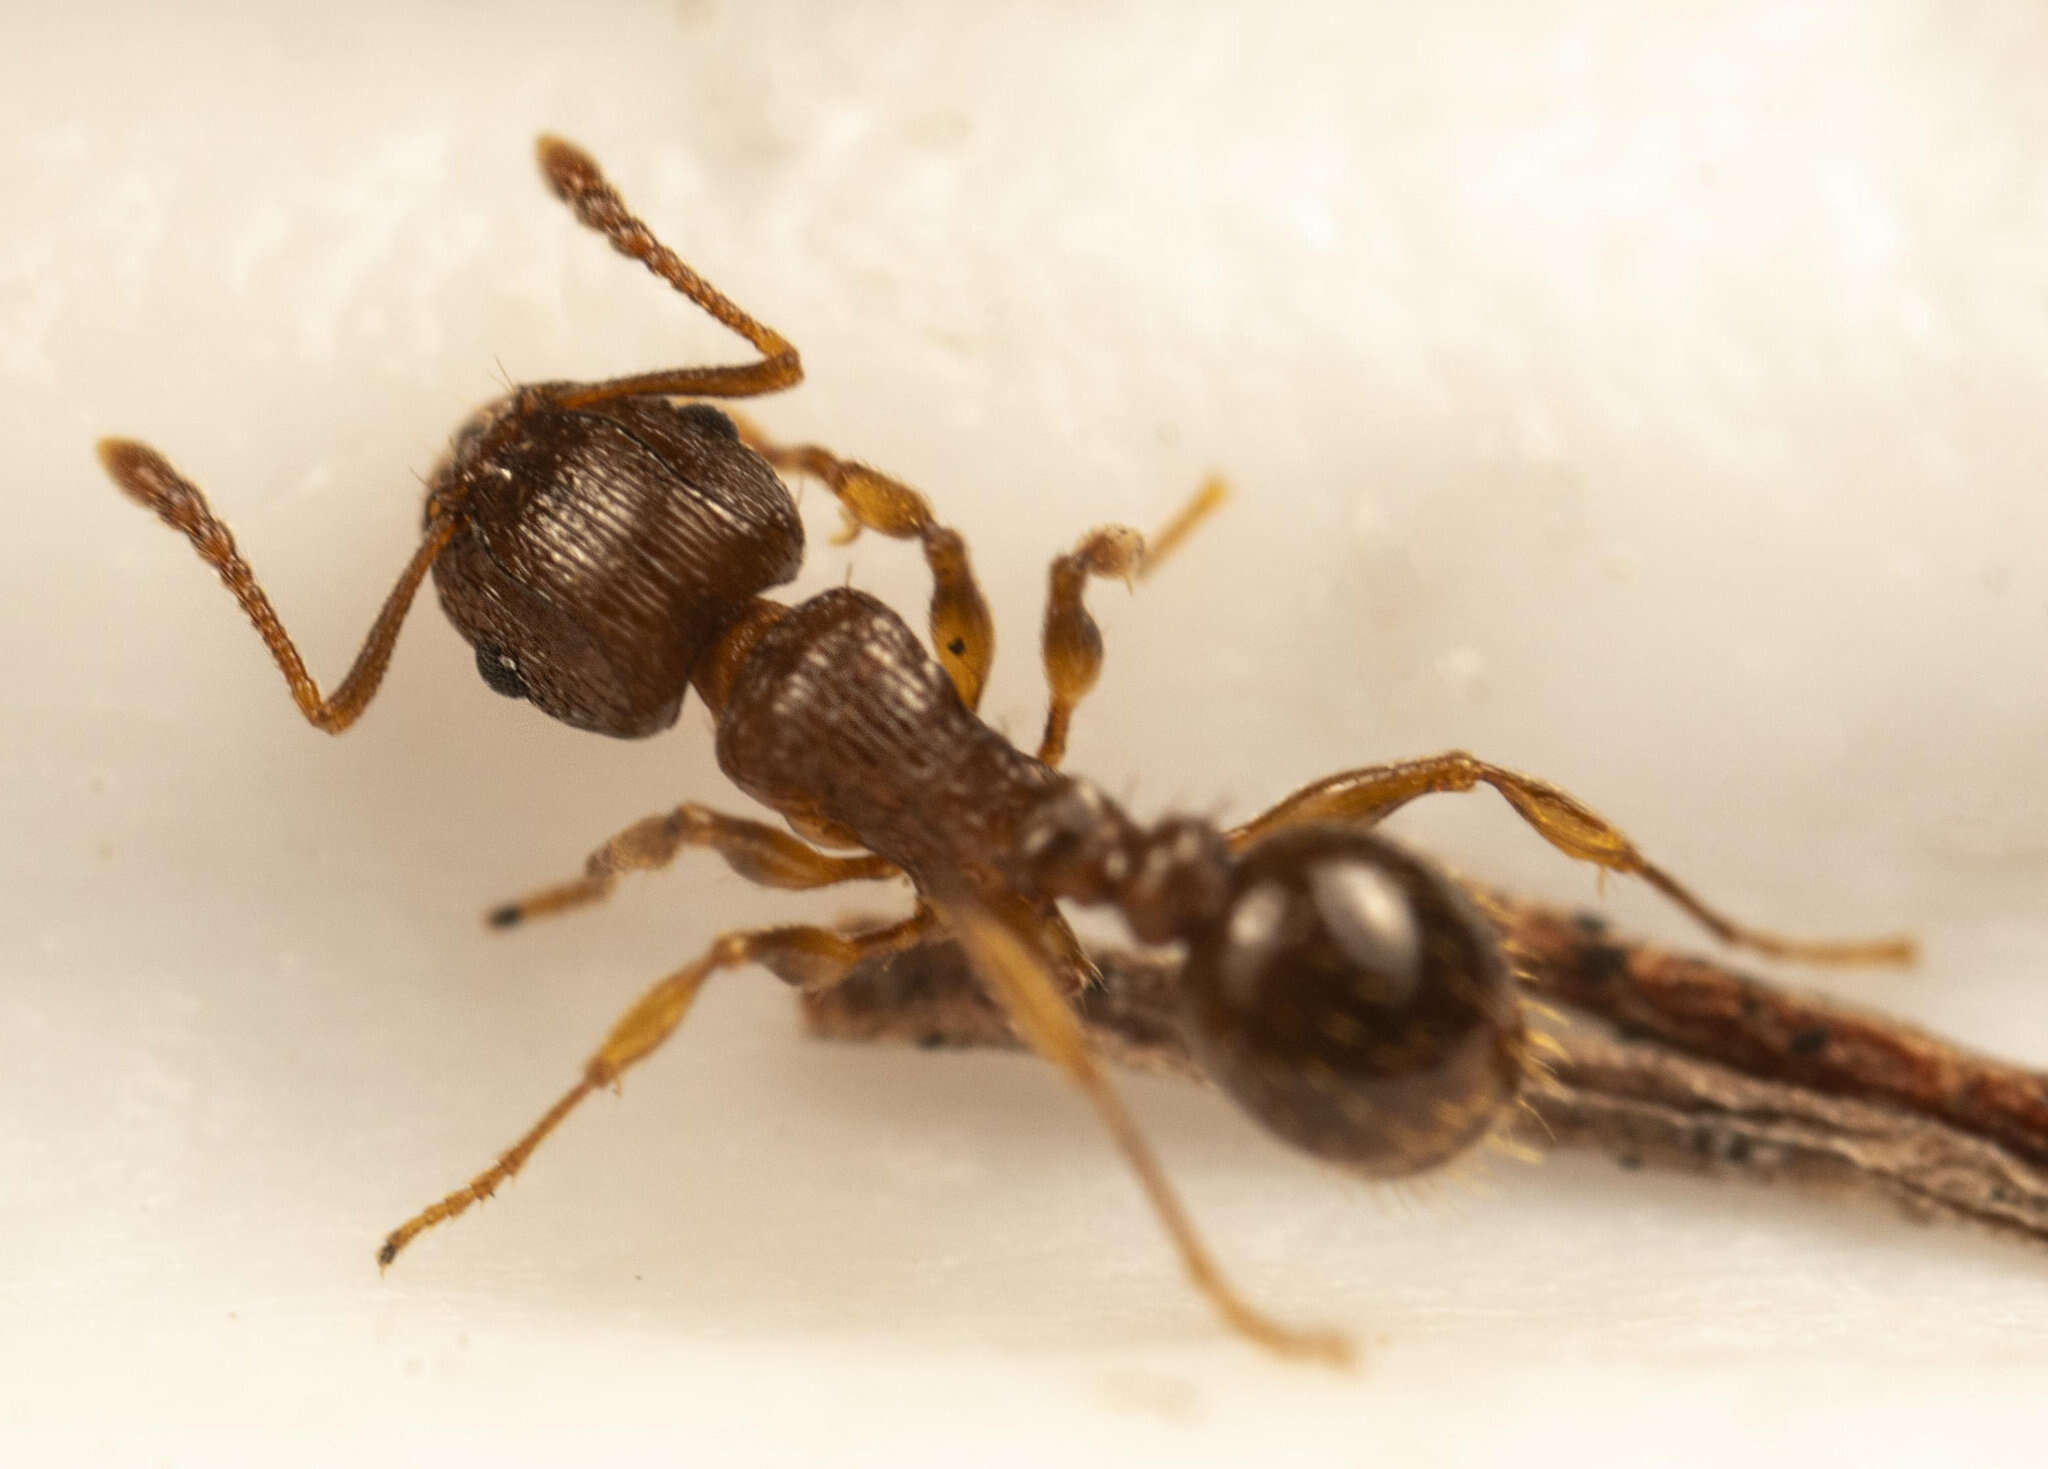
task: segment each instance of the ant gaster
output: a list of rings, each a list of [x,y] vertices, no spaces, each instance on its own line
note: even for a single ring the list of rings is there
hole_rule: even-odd
[[[249,568],[196,487],[140,442],[103,440],[99,454],[116,484],[185,535],[230,588],[268,646],[307,721],[338,734],[374,696],[415,593],[427,573],[488,686],[578,728],[629,738],[667,729],[693,689],[715,718],[720,767],[799,835],[688,804],[630,827],[592,854],[584,877],[493,911],[499,926],[602,898],[623,871],[663,867],[685,846],[709,847],[750,880],[789,890],[906,875],[918,894],[911,916],[883,927],[784,926],[726,933],[630,1006],[563,1096],[492,1167],[389,1234],[377,1256],[387,1266],[416,1235],[494,1193],[573,1107],[661,1046],[712,973],[756,962],[807,993],[828,990],[858,963],[950,930],[1020,1037],[1083,1088],[1146,1191],[1193,1282],[1233,1328],[1277,1351],[1342,1361],[1347,1337],[1280,1324],[1244,1301],[1214,1263],[1089,1046],[1068,1001],[1090,969],[1057,904],[1108,905],[1141,941],[1185,945],[1184,998],[1196,1052],[1209,1073],[1262,1123],[1298,1146],[1377,1178],[1428,1170],[1484,1138],[1510,1114],[1533,1060],[1510,966],[1484,920],[1444,875],[1368,829],[1423,794],[1492,786],[1549,842],[1572,857],[1648,880],[1724,939],[1776,954],[1827,961],[1904,959],[1904,941],[1807,945],[1728,922],[1643,858],[1621,833],[1560,789],[1459,753],[1338,773],[1234,829],[1183,816],[1142,827],[1097,789],[1060,771],[1070,717],[1099,675],[1103,645],[1082,596],[1089,579],[1143,577],[1223,496],[1213,482],[1152,542],[1124,527],[1100,527],[1053,561],[1042,640],[1051,709],[1037,753],[1022,752],[975,714],[994,651],[993,627],[961,540],[908,485],[813,446],[783,447],[704,401],[769,395],[801,381],[797,350],[698,276],[633,216],[585,152],[545,137],[537,153],[545,181],[580,220],[759,350],[757,362],[520,387],[473,416],[428,484],[422,538],[339,688],[323,698]],[[862,591],[839,587],[791,607],[761,595],[798,572],[804,533],[779,469],[820,479],[842,506],[848,538],[864,530],[919,543],[932,574],[931,655],[896,613]]]

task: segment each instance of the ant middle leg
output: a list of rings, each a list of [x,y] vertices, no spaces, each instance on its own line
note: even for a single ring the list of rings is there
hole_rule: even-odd
[[[525,895],[488,911],[489,925],[502,928],[603,900],[625,872],[656,870],[667,866],[684,847],[708,847],[722,857],[733,871],[755,883],[778,889],[807,890],[852,881],[885,879],[900,874],[896,865],[876,855],[833,856],[765,823],[724,815],[691,801],[663,814],[648,817],[621,831],[587,858],[584,877]]]
[[[1911,963],[1917,950],[1913,939],[1901,936],[1849,941],[1811,941],[1789,938],[1738,923],[1711,907],[1665,871],[1647,860],[1623,833],[1571,795],[1550,784],[1485,762],[1459,750],[1435,756],[1340,772],[1304,786],[1262,814],[1226,833],[1233,850],[1242,851],[1280,828],[1320,821],[1373,826],[1407,803],[1428,794],[1470,791],[1482,783],[1495,789],[1547,843],[1571,857],[1610,871],[1636,876],[1655,888],[1722,941],[1775,957],[1814,963]]]
[[[912,487],[856,461],[844,459],[815,444],[781,445],[746,420],[734,418],[743,441],[779,470],[799,472],[820,480],[838,500],[845,524],[834,544],[847,544],[866,529],[893,539],[918,541],[935,584],[929,610],[929,627],[935,653],[966,707],[977,710],[994,656],[994,620],[973,573],[963,537],[953,529],[938,523],[926,498]]]
[[[1084,594],[1089,577],[1117,578],[1130,584],[1149,575],[1227,496],[1227,488],[1220,479],[1210,478],[1150,541],[1130,526],[1104,525],[1086,534],[1070,552],[1055,558],[1050,567],[1048,598],[1042,633],[1042,655],[1049,693],[1047,719],[1037,759],[1056,767],[1064,757],[1073,710],[1099,680],[1104,651],[1100,629],[1085,607]]]
[[[421,1211],[386,1237],[377,1254],[379,1267],[388,1267],[411,1240],[426,1230],[491,1197],[498,1187],[516,1175],[540,1144],[584,1098],[603,1087],[616,1086],[625,1072],[661,1046],[681,1023],[706,980],[717,971],[755,962],[804,992],[817,992],[839,982],[858,962],[914,944],[931,926],[932,913],[921,906],[912,916],[883,928],[854,933],[804,925],[731,932],[716,938],[699,958],[656,984],[626,1011],[584,1067],[580,1079],[498,1160],[464,1186]]]

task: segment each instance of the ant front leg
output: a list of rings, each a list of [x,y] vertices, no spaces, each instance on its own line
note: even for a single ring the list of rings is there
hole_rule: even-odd
[[[1401,807],[1426,794],[1470,791],[1482,783],[1495,789],[1542,838],[1567,855],[1609,871],[1638,876],[1677,905],[1722,941],[1778,958],[1817,963],[1911,963],[1917,948],[1908,936],[1848,941],[1808,941],[1785,937],[1737,923],[1711,907],[1659,867],[1647,861],[1623,833],[1572,796],[1551,784],[1487,763],[1459,750],[1435,756],[1341,772],[1303,787],[1267,811],[1225,834],[1233,850],[1241,852],[1283,828],[1322,822],[1374,826]]]
[[[377,1253],[379,1267],[388,1267],[411,1240],[430,1227],[464,1213],[517,1174],[540,1144],[585,1097],[602,1087],[617,1085],[624,1072],[659,1048],[679,1026],[706,980],[717,971],[756,961],[804,993],[817,993],[839,982],[858,963],[914,944],[932,924],[931,912],[922,908],[910,917],[884,928],[851,934],[813,926],[792,926],[728,933],[714,940],[700,958],[651,987],[617,1022],[578,1080],[499,1160],[463,1187],[428,1207],[389,1234]]]
[[[784,445],[770,438],[749,422],[735,418],[742,440],[779,470],[804,473],[822,482],[840,503],[845,524],[834,544],[847,544],[866,529],[893,539],[919,541],[935,584],[929,610],[929,627],[935,653],[966,707],[977,710],[994,656],[993,618],[972,571],[964,539],[953,529],[937,522],[928,501],[916,489],[865,465],[839,457],[817,445]]]
[[[873,854],[840,857],[828,855],[769,825],[718,813],[696,803],[686,803],[665,814],[648,817],[623,830],[590,855],[582,878],[526,895],[491,909],[487,922],[501,928],[600,901],[610,893],[621,873],[662,869],[686,846],[707,847],[718,853],[733,871],[752,882],[777,889],[806,890],[852,881],[885,879],[900,874],[897,866]]]
[[[1037,759],[1055,767],[1063,760],[1073,710],[1098,681],[1103,659],[1101,632],[1084,605],[1085,584],[1090,577],[1117,578],[1131,584],[1156,568],[1201,520],[1221,505],[1228,492],[1222,480],[1209,479],[1149,543],[1141,533],[1124,525],[1101,526],[1084,536],[1070,553],[1055,558],[1050,568],[1048,598],[1042,633],[1042,654],[1049,692],[1047,719]]]

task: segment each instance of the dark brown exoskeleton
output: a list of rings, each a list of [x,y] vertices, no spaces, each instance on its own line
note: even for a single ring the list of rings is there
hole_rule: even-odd
[[[1509,1115],[1530,1062],[1512,973],[1486,923],[1442,874],[1368,829],[1421,794],[1493,786],[1551,843],[1572,856],[1650,880],[1728,941],[1816,960],[1900,960],[1906,943],[1798,944],[1734,926],[1644,860],[1619,832],[1560,790],[1459,753],[1356,770],[1318,781],[1235,829],[1183,817],[1141,827],[1096,789],[1059,771],[1072,711],[1097,680],[1103,649],[1082,597],[1089,577],[1138,578],[1223,498],[1211,483],[1152,542],[1125,527],[1099,527],[1054,561],[1042,639],[1051,708],[1037,753],[1019,751],[975,714],[994,651],[992,624],[960,539],[911,487],[813,446],[782,447],[703,401],[772,394],[801,380],[796,349],[714,289],[652,236],[578,148],[544,137],[538,152],[544,178],[580,219],[757,348],[758,362],[519,387],[472,418],[429,483],[423,539],[335,694],[322,697],[244,560],[198,490],[146,445],[107,439],[99,453],[116,483],[186,535],[232,590],[268,645],[309,723],[339,733],[373,697],[414,594],[431,567],[442,607],[473,647],[484,682],[575,727],[627,738],[667,729],[692,688],[715,716],[720,766],[800,835],[688,804],[630,827],[592,854],[582,878],[492,910],[500,927],[602,898],[623,871],[664,866],[685,846],[709,846],[749,879],[790,890],[907,875],[919,898],[909,917],[881,928],[777,927],[725,934],[631,1005],[567,1092],[495,1165],[391,1233],[377,1255],[386,1266],[415,1235],[493,1193],[577,1103],[662,1045],[713,971],[754,963],[815,994],[862,962],[950,930],[1018,1035],[1083,1087],[1141,1180],[1194,1281],[1234,1328],[1278,1350],[1342,1359],[1344,1336],[1281,1326],[1241,1300],[1213,1264],[1087,1044],[1068,1000],[1090,971],[1057,906],[1062,900],[1113,907],[1140,941],[1185,945],[1185,1008],[1196,1050],[1210,1075],[1273,1131],[1314,1153],[1379,1177],[1425,1170],[1473,1145]],[[929,614],[933,653],[877,599],[845,587],[789,607],[761,595],[796,574],[804,534],[778,468],[820,479],[842,505],[848,537],[865,530],[920,543],[936,584]]]

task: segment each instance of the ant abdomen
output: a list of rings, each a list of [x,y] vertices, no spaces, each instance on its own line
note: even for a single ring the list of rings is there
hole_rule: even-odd
[[[479,672],[494,691],[525,699],[572,726],[626,738],[653,734],[673,724],[695,668],[722,627],[757,594],[794,577],[803,557],[803,532],[790,494],[765,461],[740,441],[731,420],[708,403],[676,404],[658,397],[620,397],[566,406],[556,400],[567,384],[525,387],[481,411],[458,433],[453,451],[431,482],[427,515],[459,503],[462,524],[432,568],[436,588],[446,613],[476,650]]]
[[[1524,1032],[1509,968],[1487,923],[1441,873],[1380,838],[1351,828],[1308,826],[1281,831],[1254,846],[1236,865],[1222,917],[1190,941],[1184,975],[1190,1045],[1209,1076],[1273,1132],[1311,1153],[1376,1177],[1404,1176],[1438,1165],[1485,1136],[1516,1097],[1524,1069]]]

